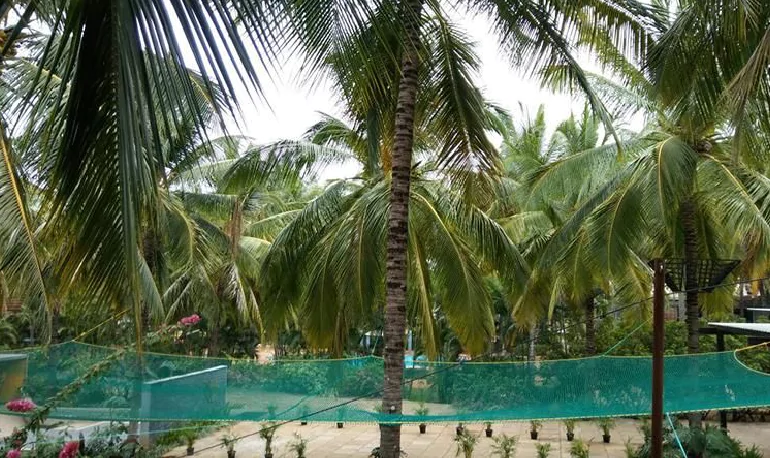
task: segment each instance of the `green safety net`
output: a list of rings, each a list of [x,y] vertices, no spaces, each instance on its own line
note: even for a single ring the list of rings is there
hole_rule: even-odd
[[[404,414],[399,416],[377,413],[377,391],[383,386],[383,360],[374,356],[339,360],[291,360],[260,364],[252,360],[221,359],[144,353],[139,361],[135,353],[116,353],[116,349],[73,343],[22,352],[26,366],[7,354],[0,358],[0,379],[7,399],[15,381],[19,386],[13,396],[27,396],[40,405],[70,383],[85,375],[95,364],[113,356],[114,362],[82,386],[51,413],[53,418],[85,420],[222,421],[285,421],[312,414],[307,420],[333,422],[463,422],[649,415],[651,362],[650,357],[600,357],[530,363],[440,363],[418,362],[405,369]],[[688,356],[667,356],[665,362],[665,411],[672,412],[770,406],[770,376],[745,367],[732,351]],[[419,415],[417,410],[423,403],[429,412]]]

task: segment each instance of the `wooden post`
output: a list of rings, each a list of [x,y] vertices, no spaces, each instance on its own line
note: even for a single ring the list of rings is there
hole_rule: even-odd
[[[664,336],[665,329],[664,310],[665,264],[663,260],[655,259],[653,265],[653,340],[652,373],[651,428],[651,458],[662,458],[663,444],[663,401],[664,379],[664,347],[665,343]]]

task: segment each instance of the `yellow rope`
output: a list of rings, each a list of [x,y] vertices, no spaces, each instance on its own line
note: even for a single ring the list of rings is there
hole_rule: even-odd
[[[736,349],[735,348],[734,352],[738,352],[752,349],[756,348],[770,344],[770,341],[766,342],[765,342]]]
[[[107,323],[115,319],[119,318],[127,313],[127,309],[117,314],[110,317],[88,330],[79,334],[79,335],[72,339],[72,341],[76,341],[86,336],[102,326]]]

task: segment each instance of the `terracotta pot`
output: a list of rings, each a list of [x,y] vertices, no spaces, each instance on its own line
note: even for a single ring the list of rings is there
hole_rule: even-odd
[[[419,427],[420,434],[424,434],[426,433],[426,429],[427,425],[425,424],[420,424]]]
[[[606,443],[610,443],[611,436],[608,433],[607,435],[603,435],[603,442]]]
[[[538,438],[538,432],[536,431],[530,431],[530,436],[532,440],[537,440]]]

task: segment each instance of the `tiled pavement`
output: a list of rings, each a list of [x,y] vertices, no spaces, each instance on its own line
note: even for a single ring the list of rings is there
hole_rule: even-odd
[[[379,431],[376,425],[360,425],[346,424],[343,429],[337,429],[334,424],[319,423],[302,426],[298,424],[284,425],[278,429],[273,446],[274,458],[294,457],[288,447],[296,432],[309,441],[306,455],[311,458],[366,457],[379,442]],[[456,447],[454,441],[455,425],[429,425],[425,435],[420,435],[416,425],[405,425],[402,431],[402,447],[410,457],[436,458],[441,457],[455,457]],[[601,430],[592,422],[579,422],[575,431],[576,437],[590,443],[590,457],[625,458],[625,442],[630,439],[632,444],[639,444],[641,440],[637,422],[630,420],[618,420],[617,427],[613,430],[611,444],[602,444]],[[760,423],[736,423],[730,425],[731,435],[745,444],[757,444],[766,455],[770,455],[770,424]],[[529,423],[493,424],[494,435],[501,433],[518,436],[520,440],[516,456],[526,458],[535,457],[535,442],[529,439]],[[552,443],[550,458],[568,458],[570,443],[566,441],[564,428],[560,423],[548,422],[543,427],[538,441]],[[264,450],[264,441],[257,436],[253,436],[236,443],[236,458],[262,457]],[[490,457],[492,440],[483,436],[483,425],[473,424],[468,426],[474,434],[481,435],[474,453],[475,457]],[[232,427],[232,433],[238,436],[252,433],[259,429],[259,423],[238,423]],[[206,447],[217,445],[224,431],[196,441],[195,448],[199,451]],[[224,458],[226,452],[219,446],[197,453],[196,457],[213,457]],[[184,447],[173,451],[169,456],[184,456]]]

